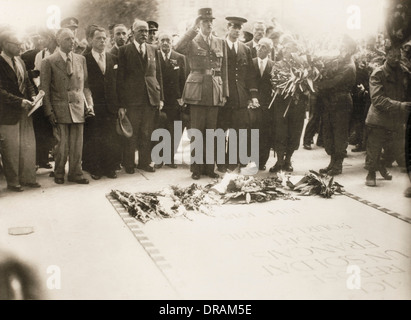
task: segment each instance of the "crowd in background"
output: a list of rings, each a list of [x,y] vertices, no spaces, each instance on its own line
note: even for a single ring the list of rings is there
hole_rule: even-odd
[[[182,35],[162,30],[156,22],[136,19],[131,29],[120,22],[104,27],[91,24],[85,29],[86,39],[80,41],[76,37],[79,21],[72,17],[63,20],[59,31],[41,30],[30,35],[22,42],[11,25],[0,29],[0,147],[3,173],[9,190],[20,192],[26,187],[37,188],[41,187],[36,181],[36,169],[41,168],[52,170],[50,175],[58,185],[65,183],[66,165],[68,160],[68,181],[88,185],[83,170],[87,171],[95,181],[105,176],[114,180],[123,167],[126,174],[133,174],[136,168],[153,173],[164,165],[176,168],[173,153],[169,162],[153,163],[151,133],[157,128],[166,128],[172,133],[172,150],[176,151],[180,141],[174,141],[174,121],[183,121],[183,128],[195,128],[203,132],[207,129],[260,129],[258,170],[265,170],[272,149],[277,160],[270,172],[293,171],[292,157],[303,139],[303,148],[311,151],[315,136],[317,146],[323,146],[330,157],[329,166],[319,169],[321,173],[335,176],[342,173],[348,145],[353,145],[353,152],[365,152],[366,186],[376,186],[376,171],[386,180],[393,179],[387,169],[395,163],[406,173],[406,126],[411,105],[410,88],[411,40],[396,47],[379,33],[357,42],[345,35],[339,42],[322,41],[310,44],[318,54],[335,54],[338,58],[334,75],[315,84],[315,92],[306,92],[293,97],[280,97],[273,101],[271,72],[299,51],[306,40],[282,30],[280,26],[255,21],[252,34],[242,31],[246,18],[227,17],[227,34],[217,38],[212,28],[213,16],[211,8],[202,8],[194,24]],[[191,167],[192,178],[198,180],[203,174],[216,179],[222,173],[246,166],[237,153],[235,161],[213,164],[194,161]],[[34,98],[40,91],[44,91],[43,106],[28,117]],[[303,133],[304,122],[307,112],[310,119]],[[204,161],[207,152],[204,146]]]

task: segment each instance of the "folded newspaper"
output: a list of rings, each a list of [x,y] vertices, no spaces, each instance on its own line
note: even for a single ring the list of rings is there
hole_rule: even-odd
[[[44,98],[45,92],[42,90],[41,89],[35,98],[32,104],[33,104],[33,107],[28,114],[28,117],[32,115],[36,110],[42,106],[43,96]]]

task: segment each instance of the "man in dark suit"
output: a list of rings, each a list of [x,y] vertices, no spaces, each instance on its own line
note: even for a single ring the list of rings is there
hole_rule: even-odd
[[[253,59],[257,57],[257,48],[259,40],[265,36],[266,28],[265,24],[262,22],[255,22],[253,28],[253,39],[245,44],[251,49],[252,57]]]
[[[219,178],[218,174],[214,172],[215,163],[207,164],[206,129],[216,129],[219,107],[224,106],[227,100],[228,94],[227,67],[227,58],[226,43],[212,34],[214,17],[211,8],[201,8],[194,24],[179,41],[176,45],[175,50],[185,55],[189,63],[190,69],[190,73],[187,78],[183,94],[184,102],[188,104],[190,108],[190,128],[199,130],[202,134],[203,140],[203,148],[202,161],[196,161],[195,157],[191,166],[192,176],[194,180],[200,179],[201,174],[205,174],[212,178]],[[194,136],[191,141],[195,141]]]
[[[115,24],[113,28],[113,36],[114,44],[110,51],[111,54],[117,57],[119,52],[119,48],[125,45],[127,40],[127,29],[125,25],[123,24]]]
[[[3,48],[0,56],[0,132],[1,146],[0,150],[8,189],[14,191],[19,192],[23,191],[23,186],[33,187],[36,188],[41,186],[36,182],[35,163],[35,139],[33,127],[32,118],[27,115],[32,106],[31,101],[35,94],[34,89],[28,78],[27,72],[23,61],[19,56],[22,44],[18,39],[15,32],[11,30],[3,31],[0,37],[0,46]]]
[[[185,59],[184,55],[178,53],[172,50],[172,35],[167,33],[161,33],[158,39],[160,49],[159,50],[159,55],[161,64],[161,68],[163,80],[164,94],[164,106],[163,110],[167,117],[165,128],[170,132],[172,144],[171,147],[172,152],[171,157],[171,162],[165,164],[168,166],[173,168],[177,167],[174,162],[174,156],[180,142],[174,140],[174,121],[181,121],[181,109],[183,105],[182,96],[186,78],[186,74]],[[162,163],[156,166],[161,167]]]
[[[226,39],[227,50],[229,95],[226,105],[220,109],[218,117],[218,127],[225,131],[231,128],[235,130],[237,135],[237,155],[235,163],[229,163],[228,169],[234,170],[238,165],[244,166],[248,163],[240,163],[239,152],[240,144],[238,139],[240,129],[251,130],[249,112],[250,100],[254,107],[258,107],[257,90],[256,78],[257,74],[253,66],[251,51],[245,44],[239,41],[242,27],[247,20],[239,17],[227,17],[228,23],[228,35]],[[219,165],[219,171],[224,172],[227,168],[229,157],[228,152],[226,152],[226,166]],[[251,145],[251,136],[249,131],[247,137],[247,150],[250,151]]]
[[[58,143],[56,148],[55,163],[55,183],[60,184],[64,184],[65,168],[67,160],[69,158],[69,164],[68,181],[80,184],[89,184],[88,180],[84,178],[81,166],[83,143],[83,132],[86,113],[85,104],[92,110],[93,102],[88,85],[86,60],[83,56],[73,53],[75,39],[73,34],[70,29],[64,28],[57,32],[57,41],[59,45],[59,49],[49,56],[42,60],[41,69],[41,83],[40,88],[45,92],[44,101],[45,114],[54,128],[53,130],[58,137]]]
[[[138,146],[138,168],[148,172],[154,172],[155,170],[151,163],[151,136],[154,126],[156,111],[162,108],[164,104],[161,69],[158,54],[154,47],[146,43],[148,34],[148,24],[144,21],[136,20],[133,25],[133,32],[134,38],[133,42],[120,48],[119,52],[118,61],[117,91],[120,104],[119,116],[122,117],[127,111],[127,115],[133,127],[133,136],[127,140],[123,163],[125,169],[128,174],[133,174],[135,165],[135,151]]]
[[[95,117],[87,118],[84,130],[83,169],[89,171],[93,179],[98,180],[104,175],[111,179],[118,178],[115,171],[117,162],[116,155],[119,153],[118,148],[116,128],[116,122],[118,110],[118,105],[116,89],[117,63],[117,58],[109,53],[105,51],[107,36],[105,29],[98,26],[90,37],[92,49],[89,53],[85,55],[88,73],[89,87],[93,97]]]
[[[271,147],[273,143],[273,120],[272,109],[269,109],[272,97],[271,72],[275,63],[268,57],[273,47],[272,41],[268,38],[261,38],[258,43],[257,48],[257,57],[253,59],[253,64],[257,75],[258,99],[260,107],[251,110],[250,115],[251,127],[255,129],[259,129],[259,170],[266,170],[266,162],[268,161]]]

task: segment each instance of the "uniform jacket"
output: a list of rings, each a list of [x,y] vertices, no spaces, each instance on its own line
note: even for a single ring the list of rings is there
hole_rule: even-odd
[[[258,58],[254,58],[253,61],[254,68],[257,74],[257,77],[258,99],[261,107],[266,108],[270,105],[272,98],[271,72],[274,65],[273,61],[269,59],[267,61],[266,67],[264,71],[262,76],[261,76],[259,67],[258,62]]]
[[[183,94],[184,101],[188,104],[210,106],[222,106],[224,103],[223,98],[227,98],[229,95],[227,69],[227,54],[225,41],[216,37],[211,36],[210,46],[206,43],[201,34],[197,34],[195,30],[188,30],[186,34],[180,39],[175,48],[176,51],[186,56],[189,64],[190,72],[187,78]],[[212,71],[213,68],[218,75],[205,74],[204,70]]]
[[[161,51],[159,51],[159,54],[163,79],[165,108],[168,106],[175,106],[177,103],[177,99],[181,99],[185,83],[186,77],[185,56],[178,53],[173,50],[171,50],[170,58],[168,62],[165,62]]]
[[[69,76],[66,70],[66,63],[57,49],[53,54],[42,60],[41,69],[41,80],[40,89],[44,90],[45,94],[43,101],[45,115],[48,116],[54,113],[57,123],[63,124],[76,123],[84,123],[85,119],[85,98],[89,106],[93,106],[92,96],[88,86],[88,75],[85,56],[73,53],[73,74]]]
[[[251,98],[257,98],[257,80],[256,82],[257,73],[254,67],[251,55],[251,50],[244,43],[238,42],[238,50],[237,54],[234,49],[231,50],[227,44],[227,64],[229,88],[230,95],[228,96],[226,107],[237,108],[247,108]]]
[[[128,44],[120,47],[118,58],[117,90],[120,106],[127,108],[140,107],[146,105],[147,101],[153,106],[160,106],[160,101],[164,100],[161,69],[157,51],[153,46],[146,44],[146,52],[145,59],[142,58],[133,41]]]
[[[115,56],[118,57],[119,52],[119,48],[117,46],[113,46],[110,50],[110,53]]]
[[[407,101],[407,89],[409,85],[409,77],[402,71],[400,67],[393,69],[386,63],[384,65],[375,69],[370,78],[370,87],[371,105],[366,120],[366,124],[372,126],[380,126],[390,130],[395,130],[403,124],[406,120],[405,112],[401,112],[401,102]]]
[[[23,60],[18,57],[17,58],[23,66],[24,72],[24,80],[26,84],[26,91],[24,94],[20,91],[16,74],[6,61],[0,55],[0,125],[15,125],[20,119],[23,110],[21,104],[23,99],[31,100],[31,97],[35,95],[34,88],[28,78],[26,69]]]
[[[116,116],[119,108],[116,89],[117,71],[118,69],[117,58],[109,53],[105,52],[106,62],[105,74],[102,73],[100,68],[91,52],[85,55],[88,73],[88,80],[93,99],[96,117],[104,116],[105,117],[111,117]]]

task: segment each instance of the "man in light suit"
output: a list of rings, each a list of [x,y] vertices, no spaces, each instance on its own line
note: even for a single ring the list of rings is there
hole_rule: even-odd
[[[176,45],[175,50],[180,53],[185,55],[190,67],[190,73],[187,78],[183,94],[183,100],[190,106],[190,127],[201,131],[203,138],[203,158],[201,163],[197,163],[195,160],[191,166],[192,176],[193,180],[198,180],[204,174],[214,179],[220,176],[214,172],[215,164],[206,164],[206,156],[207,152],[206,143],[206,129],[216,129],[219,107],[224,106],[227,100],[229,92],[227,74],[227,55],[226,42],[212,35],[214,17],[211,8],[201,8],[198,13],[199,15],[196,20],[193,27],[189,29]],[[195,141],[194,136],[191,141]],[[214,152],[214,150],[209,150],[209,152]]]
[[[155,170],[151,163],[151,135],[154,127],[156,111],[162,108],[164,104],[161,69],[157,51],[155,47],[146,43],[148,35],[148,26],[147,22],[139,20],[135,20],[133,27],[134,40],[130,43],[124,46],[120,47],[118,58],[117,91],[120,105],[119,116],[123,117],[126,111],[133,128],[133,136],[127,140],[123,160],[123,164],[127,174],[133,174],[135,165],[135,154],[136,146],[138,149],[138,164],[137,168],[149,172],[154,172]]]
[[[65,168],[68,156],[69,158],[69,164],[68,181],[80,184],[89,184],[88,180],[84,178],[81,165],[83,142],[83,132],[86,113],[86,105],[92,110],[93,103],[87,80],[87,69],[85,57],[73,53],[75,38],[71,30],[64,28],[57,32],[57,41],[59,45],[59,49],[42,61],[41,68],[41,84],[40,88],[45,91],[44,102],[45,114],[54,128],[58,142],[56,150],[55,163],[55,183],[60,184],[64,184]]]
[[[34,88],[30,82],[27,73],[23,60],[19,56],[22,44],[18,39],[15,32],[11,30],[7,30],[2,33],[0,37],[0,44],[2,50],[0,58],[0,149],[7,185],[9,190],[17,192],[22,192],[24,186],[36,188],[41,186],[36,182],[35,151],[35,139],[32,118],[28,116],[28,112],[32,107],[31,101],[35,94]]]

